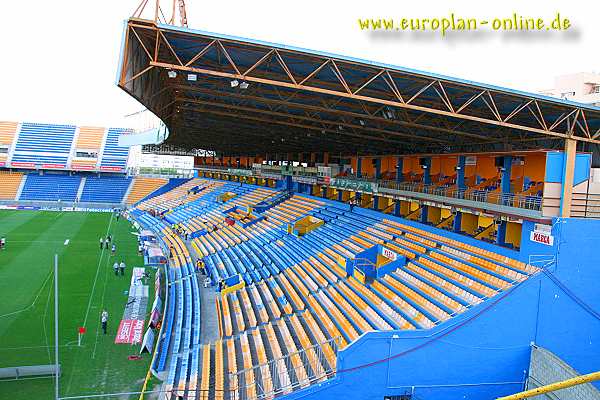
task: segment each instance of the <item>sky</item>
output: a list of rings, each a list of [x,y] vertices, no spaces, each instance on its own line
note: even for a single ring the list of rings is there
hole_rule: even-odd
[[[296,2],[279,0],[229,1],[186,0],[189,26],[198,29],[279,43],[366,59],[522,90],[535,92],[553,87],[554,76],[568,73],[600,71],[600,53],[598,43],[600,36],[600,2],[579,0],[561,1],[433,1],[429,0],[409,1],[302,0]],[[0,5],[0,15],[5,16],[0,26],[0,88],[2,95],[0,106],[0,120],[61,123],[104,126],[128,126],[125,115],[141,110],[142,106],[117,87],[115,81],[124,21],[132,14],[139,0],[31,0],[25,6],[23,1],[3,1]],[[565,32],[539,32],[524,34],[485,31],[449,33],[445,38],[438,32],[369,32],[360,30],[357,18],[441,18],[453,13],[457,16],[491,19],[511,17],[513,12],[526,16],[551,20],[558,12],[571,21],[572,28]],[[168,10],[170,1],[162,0]]]

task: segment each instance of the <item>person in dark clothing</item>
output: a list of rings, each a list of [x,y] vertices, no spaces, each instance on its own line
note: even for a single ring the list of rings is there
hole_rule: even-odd
[[[355,206],[355,202],[354,200],[350,200],[349,202],[350,212],[353,212],[353,210]]]

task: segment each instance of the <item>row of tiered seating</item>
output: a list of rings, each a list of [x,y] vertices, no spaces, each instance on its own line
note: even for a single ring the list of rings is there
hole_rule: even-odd
[[[19,199],[20,200],[65,201],[75,201],[82,178],[78,175],[58,175],[48,174],[44,175],[30,174],[25,176],[25,183]]]
[[[131,178],[127,177],[117,177],[91,176],[86,178],[80,200],[84,202],[122,203],[125,195],[131,184]]]
[[[119,134],[120,135],[131,131],[127,129],[117,128],[109,128],[107,134],[103,153],[101,161],[101,167],[108,168],[115,170],[124,171],[126,167],[129,154],[129,147],[121,146],[118,145]]]
[[[98,157],[77,157],[76,154],[79,150],[99,155],[101,150],[104,137],[106,132],[106,128],[96,127],[80,127],[78,133],[75,145],[75,152],[71,161],[71,166],[73,169],[88,170],[96,169],[97,165]]]
[[[23,178],[23,174],[21,173],[4,171],[0,171],[0,200],[15,200],[20,186]]]
[[[126,199],[126,203],[130,205],[136,203],[149,195],[169,182],[165,179],[159,178],[140,177],[136,177],[133,182],[133,185],[129,194]]]
[[[189,398],[196,398],[201,373],[207,373],[199,370],[200,362],[202,356],[200,342],[200,298],[198,282],[195,275],[191,257],[185,245],[178,236],[174,235],[170,228],[162,222],[155,219],[146,214],[134,212],[135,216],[142,225],[154,231],[160,239],[166,249],[172,249],[173,256],[169,261],[167,272],[169,281],[168,294],[168,299],[164,321],[163,334],[158,340],[157,353],[153,367],[158,373],[166,373],[164,399],[176,399],[182,396]]]
[[[219,192],[234,191],[232,184],[225,183],[210,195],[184,205],[176,212],[177,222],[190,229],[207,228],[207,233],[191,241],[193,250],[203,259],[213,282],[240,273],[246,282],[246,287],[216,298],[216,307],[221,338],[214,343],[205,343],[201,351],[199,397],[224,399],[276,395],[326,379],[335,366],[335,346],[343,348],[367,331],[398,329],[428,329],[447,320],[537,272],[535,268],[505,256],[440,235],[382,214],[380,218],[357,210],[350,212],[345,207],[332,205],[310,197],[295,195],[263,212],[267,218],[246,227],[224,224],[224,211],[234,204],[253,205],[272,193],[258,193],[248,188],[223,205],[216,201]],[[406,257],[408,262],[368,286],[347,275],[342,260],[356,257],[358,253],[378,243]],[[300,238],[286,233],[287,224],[307,215],[312,215],[325,221],[324,225]],[[189,378],[187,388],[198,383]]]
[[[13,143],[14,139],[18,126],[18,124],[14,122],[0,121],[0,148],[3,148],[0,152],[0,166],[4,166],[8,158],[8,154],[10,150]]]
[[[118,141],[120,135],[131,131],[122,128],[78,127],[71,125],[64,125],[29,123],[20,124],[13,122],[0,121],[0,166],[4,165],[9,157],[9,153],[14,143],[10,163],[13,168],[43,168],[83,170],[95,170],[99,168],[103,171],[123,172],[126,168],[129,154],[129,147],[119,146]],[[78,157],[78,153],[89,153],[82,157]]]
[[[222,186],[222,182],[209,181],[205,179],[194,178],[176,187],[170,191],[143,201],[135,207],[141,210],[153,210],[158,212],[162,212],[174,209],[193,201],[200,197],[205,195],[204,191],[193,194],[188,193],[189,190],[197,186],[206,186],[215,187]]]
[[[23,123],[21,127],[11,163],[32,163],[37,165],[46,164],[52,164],[66,166],[70,153],[76,127],[69,125],[57,125],[45,124]]]

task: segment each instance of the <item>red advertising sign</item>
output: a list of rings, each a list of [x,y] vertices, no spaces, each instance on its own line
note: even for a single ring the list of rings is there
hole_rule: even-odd
[[[63,164],[42,164],[42,168],[45,169],[64,169],[65,167],[65,165]]]
[[[72,167],[72,169],[77,170],[93,170],[96,168],[95,165],[81,165],[73,164]]]
[[[530,240],[534,242],[540,243],[549,246],[553,246],[554,238],[553,236],[545,232],[537,231],[533,231],[531,232],[530,233]]]
[[[144,325],[144,320],[121,320],[115,341],[116,344],[133,344],[140,343],[142,339],[143,335]]]
[[[13,167],[26,168],[35,168],[35,164],[31,162],[11,162],[11,166]]]
[[[101,165],[100,170],[105,171],[114,171],[118,172],[122,171],[122,168],[120,167],[116,167],[102,166]]]
[[[0,162],[0,167],[3,167],[7,164],[5,162]]]

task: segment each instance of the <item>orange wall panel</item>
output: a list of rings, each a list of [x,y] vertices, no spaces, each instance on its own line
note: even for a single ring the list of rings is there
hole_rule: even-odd
[[[498,170],[495,165],[495,156],[477,156],[476,175],[480,176],[480,177],[488,179],[493,178],[498,176]]]
[[[527,154],[525,157],[525,163],[523,172],[523,176],[529,177],[532,181],[539,182],[543,182],[545,179],[546,153],[535,153],[531,154]]]
[[[458,157],[456,156],[445,156],[441,158],[441,166],[440,171],[443,175],[448,176],[452,176],[456,174],[456,172],[455,168],[457,164]]]

